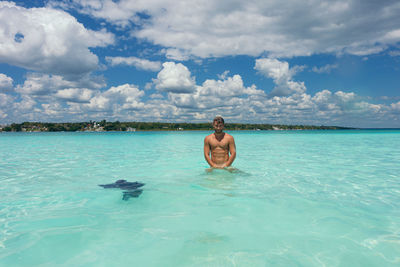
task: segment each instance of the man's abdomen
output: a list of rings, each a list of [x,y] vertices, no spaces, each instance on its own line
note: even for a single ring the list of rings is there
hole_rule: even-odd
[[[222,153],[212,153],[211,156],[212,161],[217,164],[223,164],[228,161],[229,157],[228,153],[224,153],[226,152]]]

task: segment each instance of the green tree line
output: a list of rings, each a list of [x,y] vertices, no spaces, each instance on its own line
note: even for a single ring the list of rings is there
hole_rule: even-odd
[[[103,120],[99,122],[90,121],[86,122],[49,123],[39,122],[33,122],[13,123],[2,128],[0,128],[0,131],[11,132],[18,132],[25,131],[30,132],[35,131],[58,132],[63,131],[67,132],[84,131],[130,131],[134,130],[141,131],[150,131],[193,130],[212,130],[212,123],[176,123],[154,122],[121,122],[117,121],[113,122]],[[344,129],[349,129],[349,128],[333,126],[321,126],[299,125],[287,125],[265,124],[252,124],[232,123],[228,123],[224,126],[226,130],[272,130],[276,129],[285,130],[321,130]]]

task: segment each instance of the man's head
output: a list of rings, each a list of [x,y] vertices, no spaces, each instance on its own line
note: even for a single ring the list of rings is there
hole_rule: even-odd
[[[213,127],[216,133],[219,133],[223,131],[224,127],[224,119],[220,116],[216,116],[213,121]]]

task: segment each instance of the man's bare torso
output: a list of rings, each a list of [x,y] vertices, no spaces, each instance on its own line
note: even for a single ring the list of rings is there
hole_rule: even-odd
[[[233,136],[223,132],[224,126],[224,119],[220,116],[216,116],[213,121],[213,127],[215,131],[214,133],[207,136],[204,141],[204,156],[208,164],[213,168],[225,168],[230,166],[236,157],[236,148]]]
[[[212,162],[219,166],[221,166],[225,164],[229,159],[229,139],[233,137],[226,133],[222,133],[222,136],[216,136],[214,133],[208,136],[207,135],[207,140],[210,147],[211,154],[211,158]]]

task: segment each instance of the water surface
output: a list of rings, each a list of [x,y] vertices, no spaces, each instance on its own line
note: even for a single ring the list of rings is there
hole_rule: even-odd
[[[238,156],[233,165],[241,171],[233,173],[222,170],[206,173],[207,165],[203,157],[203,141],[208,132],[66,133],[0,133],[0,266],[7,266],[272,266],[399,266],[400,259],[400,130],[348,130],[341,131],[229,131],[235,137]],[[114,182],[117,178],[147,183],[141,196],[124,202],[121,190],[106,190],[97,185]]]

